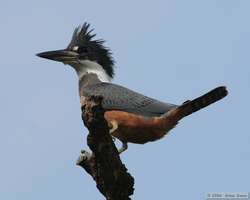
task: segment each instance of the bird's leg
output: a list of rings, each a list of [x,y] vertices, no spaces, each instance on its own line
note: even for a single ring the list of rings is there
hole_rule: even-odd
[[[122,147],[118,150],[119,154],[120,154],[128,149],[128,145],[127,142],[123,142],[122,140]]]
[[[108,125],[110,129],[109,130],[109,134],[110,132],[113,141],[115,142],[116,138],[113,136],[112,135],[112,134],[116,129],[117,131],[118,125],[116,121],[111,121],[107,123],[109,124]]]
[[[112,136],[112,133],[116,131],[118,127],[118,125],[116,121],[110,121],[108,125],[110,129],[109,132]]]
[[[118,123],[115,121],[109,121],[108,124],[109,128],[110,128],[109,132],[111,135],[114,142],[116,138],[112,136],[112,133],[116,131],[118,128]],[[118,148],[119,155],[120,154],[126,150],[127,150],[128,147],[127,142],[123,142],[122,140],[122,146],[119,150]]]

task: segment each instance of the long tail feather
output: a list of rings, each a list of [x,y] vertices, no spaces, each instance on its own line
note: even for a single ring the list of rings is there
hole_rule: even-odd
[[[188,101],[186,102],[182,105],[177,108],[179,116],[180,119],[193,113],[218,101],[227,96],[228,92],[224,86],[220,86],[222,87],[218,87],[203,95],[191,101]]]

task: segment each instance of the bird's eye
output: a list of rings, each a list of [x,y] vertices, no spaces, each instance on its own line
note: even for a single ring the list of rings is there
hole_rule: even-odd
[[[87,47],[83,46],[74,46],[73,48],[72,46],[72,51],[74,51],[78,53],[88,53],[88,51]]]

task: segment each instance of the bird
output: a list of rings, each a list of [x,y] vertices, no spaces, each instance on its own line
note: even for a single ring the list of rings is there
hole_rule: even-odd
[[[75,28],[71,41],[65,49],[43,52],[36,54],[39,57],[52,60],[57,61],[70,66],[76,71],[79,79],[79,93],[81,106],[83,106],[84,99],[94,96],[102,96],[102,106],[104,110],[104,118],[108,123],[111,136],[120,140],[122,144],[118,151],[120,153],[124,152],[128,147],[128,143],[143,144],[161,139],[172,129],[176,126],[179,121],[185,117],[218,101],[227,96],[228,92],[225,86],[220,86],[197,98],[192,100],[188,100],[179,105],[165,102],[154,99],[117,84],[111,82],[114,77],[114,69],[115,63],[112,52],[105,44],[105,40],[101,39],[96,39],[96,34],[93,33],[94,29],[90,28],[90,24],[86,22]]]

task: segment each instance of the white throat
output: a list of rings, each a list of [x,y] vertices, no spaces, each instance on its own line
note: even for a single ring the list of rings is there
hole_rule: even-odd
[[[103,82],[109,82],[111,81],[111,77],[107,74],[101,65],[100,65],[96,62],[88,60],[83,60],[85,61],[80,61],[80,63],[76,66],[74,67],[78,75],[79,79],[79,80],[85,75],[89,73],[93,73],[97,75],[98,79]]]

